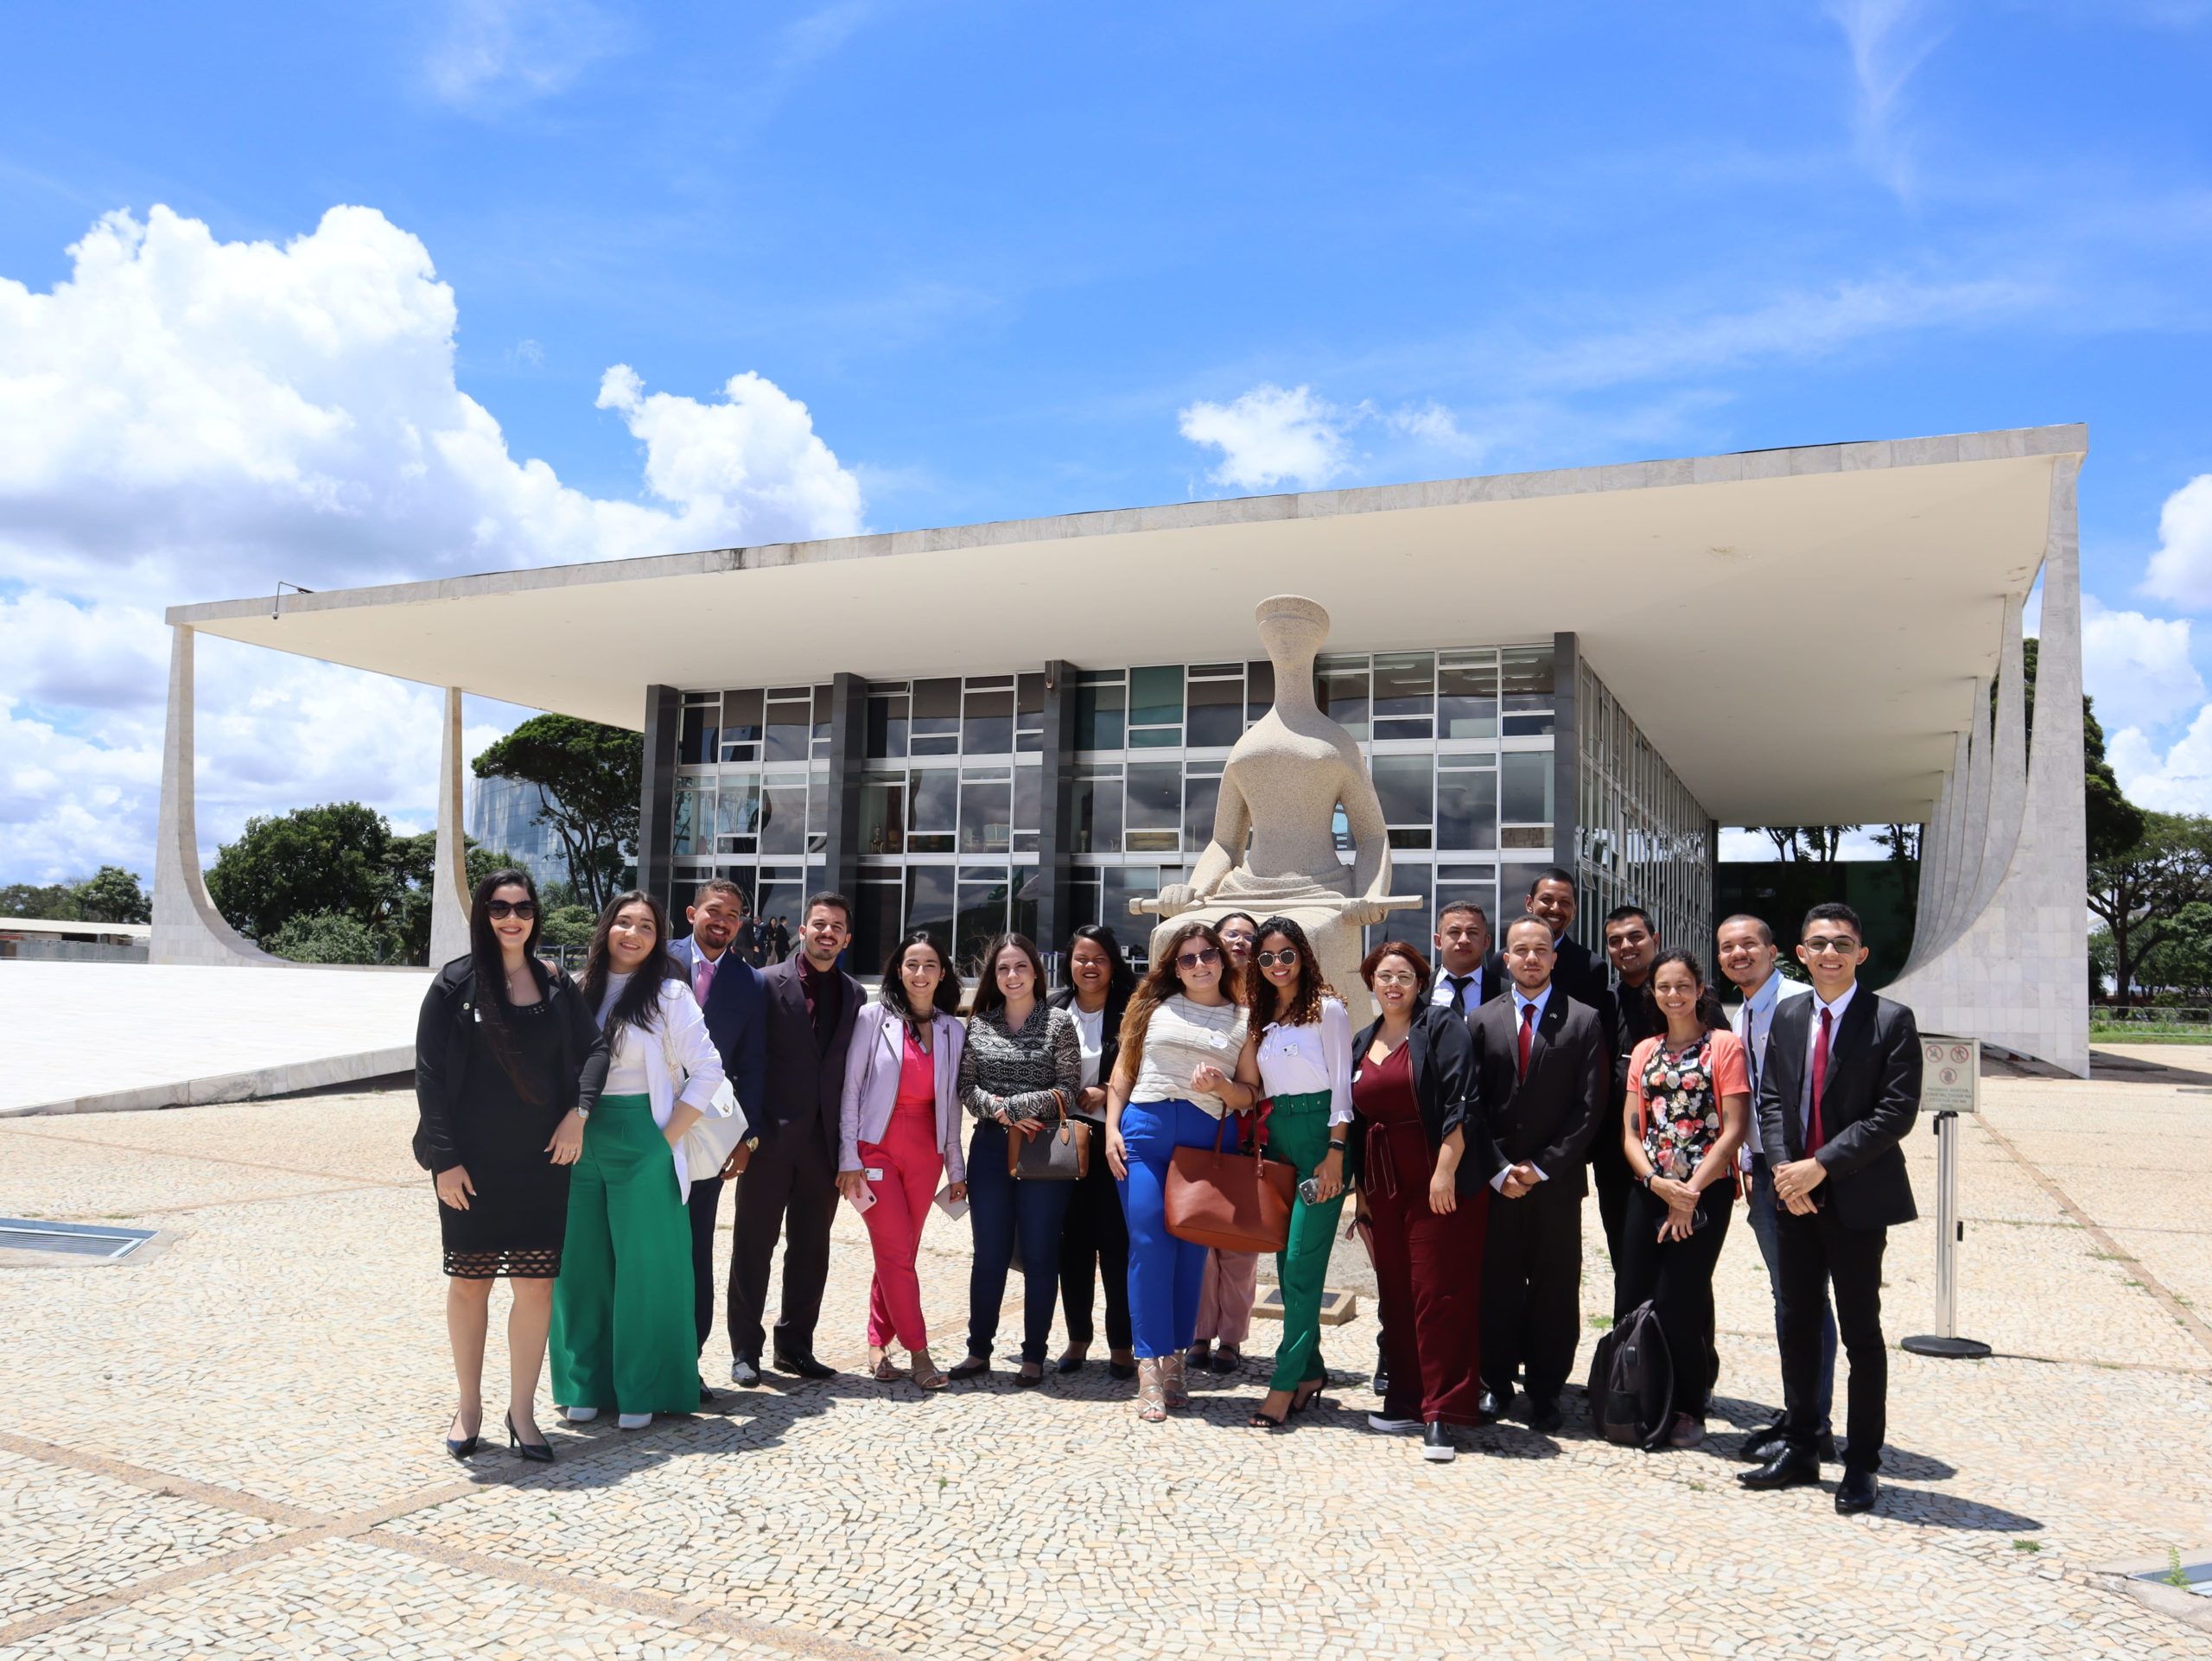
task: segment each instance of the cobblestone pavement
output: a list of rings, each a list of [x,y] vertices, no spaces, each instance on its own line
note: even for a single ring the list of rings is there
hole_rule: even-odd
[[[1891,1436],[1880,1514],[1839,1519],[1825,1488],[1759,1497],[1736,1489],[1737,1446],[1779,1398],[1770,1301],[1754,1243],[1738,1219],[1719,1272],[1721,1416],[1706,1448],[1652,1455],[1509,1424],[1473,1432],[1448,1467],[1365,1428],[1374,1311],[1325,1336],[1336,1386],[1288,1435],[1244,1429],[1273,1336],[1259,1321],[1243,1376],[1203,1385],[1192,1415],[1148,1428],[1098,1365],[1031,1392],[1011,1388],[1009,1308],[995,1378],[931,1397],[860,1376],[868,1254],[858,1220],[843,1212],[819,1351],[846,1371],[818,1386],[779,1378],[695,1418],[554,1431],[560,1463],[536,1468],[490,1448],[457,1467],[440,1447],[451,1402],[431,1194],[406,1153],[412,1100],[392,1094],[0,1123],[0,1213],[158,1226],[162,1249],[115,1266],[0,1251],[8,1342],[0,1352],[0,1657],[947,1657],[1240,1656],[2212,1658],[2212,1634],[2124,1596],[2107,1565],[2212,1545],[2212,1052],[2158,1051],[2183,1069],[2100,1081],[1989,1080],[1985,1117],[1964,1129],[1962,1330],[1998,1351],[1979,1364],[1891,1356]],[[968,1259],[965,1229],[935,1218],[924,1245],[924,1287],[941,1365],[961,1353]],[[1885,1323],[1892,1340],[1929,1327],[1935,1238],[1926,1222],[1893,1233]],[[1585,1311],[1611,1301],[1592,1208]],[[1923,1208],[1933,1209],[1933,1137],[1911,1144]],[[497,1320],[486,1377],[505,1376]]]

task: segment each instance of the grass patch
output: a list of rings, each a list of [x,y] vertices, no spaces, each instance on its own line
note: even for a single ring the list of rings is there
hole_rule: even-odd
[[[2031,1554],[2038,1553],[2043,1548],[2042,1542],[2023,1539],[2014,1539],[2012,1543],[2014,1551]]]
[[[1588,1318],[1588,1324],[1591,1328],[1600,1331],[1611,1330],[1614,1323],[1611,1317],[1607,1315],[1593,1314]]]

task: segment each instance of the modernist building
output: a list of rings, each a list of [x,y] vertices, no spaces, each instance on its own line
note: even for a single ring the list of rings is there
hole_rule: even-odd
[[[1334,630],[1316,675],[1323,706],[1365,744],[1393,845],[1394,891],[1424,901],[1385,926],[1424,937],[1436,906],[1459,896],[1516,912],[1532,870],[1556,862],[1580,875],[1585,937],[1614,903],[1643,902],[1669,939],[1708,947],[1718,824],[1927,822],[1921,919],[1900,988],[1930,1029],[1966,1032],[2079,1071],[2087,1066],[2080,733],[2075,722],[2038,722],[2026,754],[2019,651],[2021,608],[2041,576],[2041,693],[2061,708],[2081,695],[2074,491],[2085,430],[2056,427],[1135,509],[176,608],[155,955],[206,961],[251,953],[216,918],[198,877],[190,797],[192,634],[200,630],[448,688],[441,807],[440,950],[461,939],[459,714],[461,690],[644,730],[647,759],[640,881],[677,900],[709,873],[736,879],[761,913],[796,913],[808,888],[835,885],[857,900],[855,960],[870,967],[902,927],[941,930],[963,951],[1009,923],[1051,943],[1100,918],[1140,938],[1126,903],[1185,874],[1205,843],[1227,748],[1273,699],[1251,620],[1261,597],[1294,591],[1327,607]]]

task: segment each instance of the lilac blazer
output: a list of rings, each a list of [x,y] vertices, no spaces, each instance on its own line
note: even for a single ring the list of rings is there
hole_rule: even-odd
[[[859,1012],[854,1027],[845,1070],[840,1115],[840,1170],[861,1169],[858,1144],[880,1141],[891,1120],[903,1063],[905,1024],[880,1002],[870,1002]],[[947,1181],[965,1181],[966,1168],[961,1144],[962,1112],[957,1084],[965,1034],[962,1022],[940,1012],[932,1021],[932,1054],[936,1076],[936,1142],[944,1160]]]

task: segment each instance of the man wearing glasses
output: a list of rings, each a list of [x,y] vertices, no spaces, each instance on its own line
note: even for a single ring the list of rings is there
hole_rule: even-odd
[[[1813,996],[1784,1002],[1774,1014],[1756,1097],[1759,1139],[1774,1181],[1781,1301],[1779,1342],[1786,1414],[1783,1446],[1769,1461],[1738,1479],[1747,1489],[1767,1490],[1817,1482],[1821,1315],[1832,1285],[1840,1336],[1849,1362],[1845,1474],[1834,1495],[1835,1510],[1845,1514],[1873,1509],[1885,1425],[1886,1352],[1880,1324],[1880,1277],[1887,1228],[1917,1216],[1900,1143],[1918,1113],[1922,1062],[1916,1024],[1910,1009],[1856,986],[1856,971],[1867,956],[1859,917],[1848,906],[1830,901],[1806,914],[1796,953],[1812,977]]]
[[[747,1388],[760,1384],[764,1310],[776,1238],[783,1233],[786,1247],[772,1359],[777,1369],[813,1380],[835,1376],[813,1353],[813,1340],[829,1268],[830,1235],[836,1206],[840,1106],[850,1036],[865,996],[861,983],[837,966],[849,939],[849,902],[841,894],[825,892],[809,898],[803,916],[799,952],[761,973],[766,1010],[766,1064],[761,1115],[752,1125],[761,1139],[738,1180],[727,1321],[734,1354],[732,1381]]]

